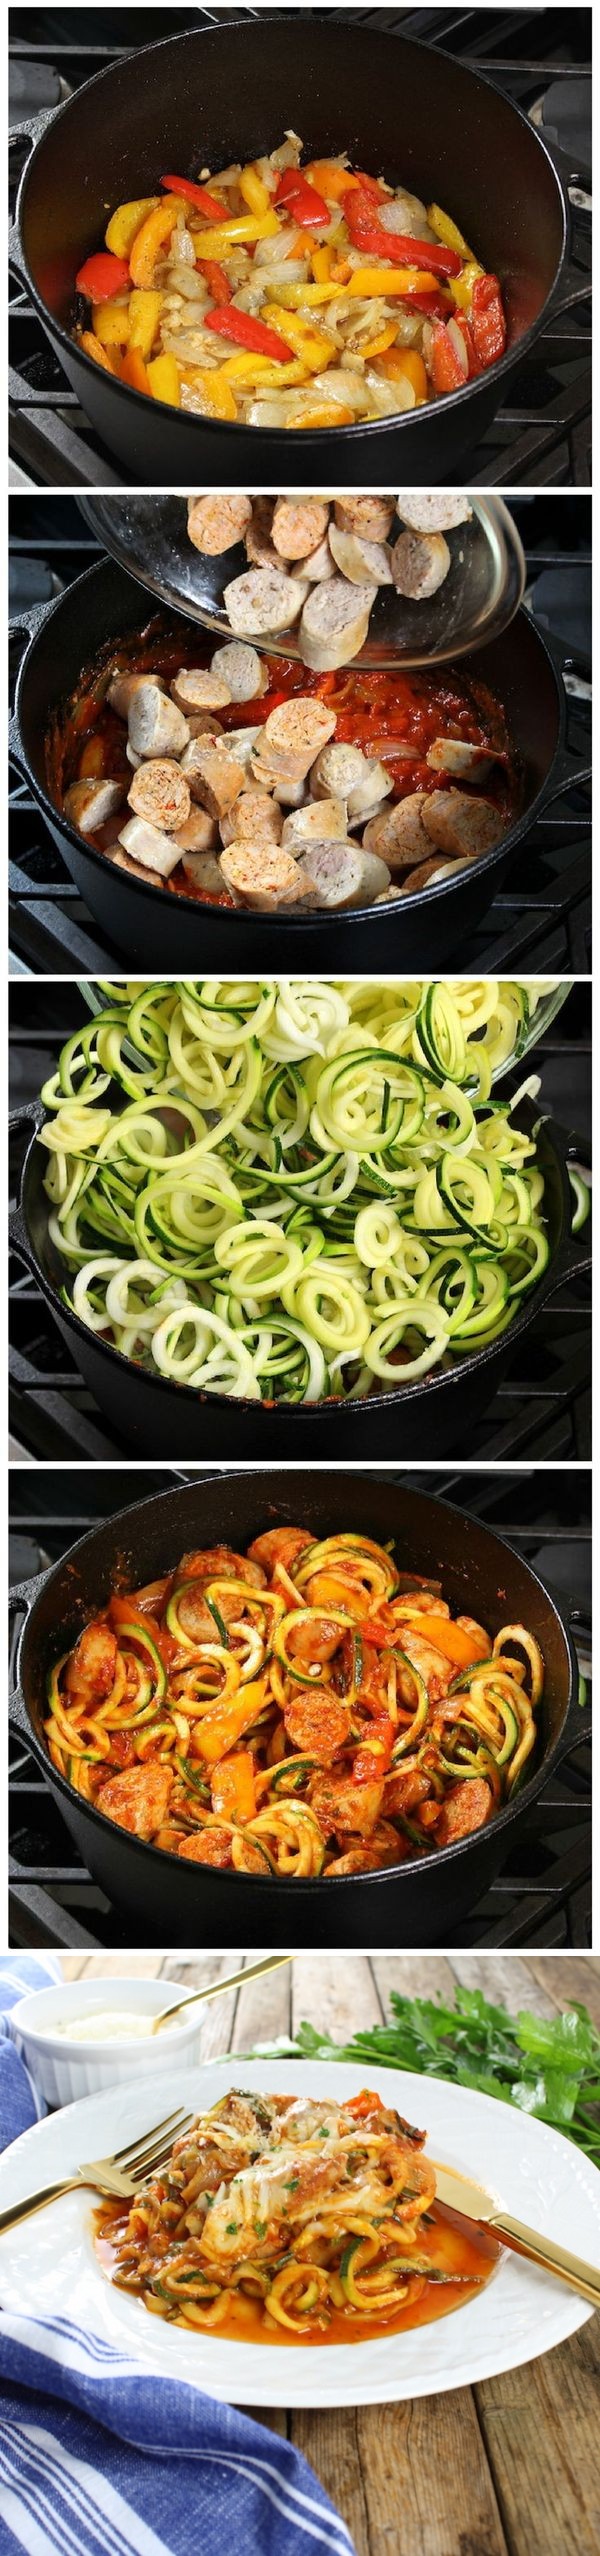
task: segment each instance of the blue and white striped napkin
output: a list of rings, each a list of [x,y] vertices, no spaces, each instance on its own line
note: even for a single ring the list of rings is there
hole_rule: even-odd
[[[220,2404],[182,2382],[157,2378],[65,2317],[34,2319],[0,2310],[0,2551],[7,2556],[24,2549],[27,2556],[233,2556],[324,2556],[356,2556],[348,2532],[303,2457],[287,2442],[229,2405]],[[22,1994],[51,1983],[60,1975],[55,1963],[8,1955],[0,1959],[0,2147],[6,2147],[38,2118],[45,2109],[7,2031],[5,2015]]]

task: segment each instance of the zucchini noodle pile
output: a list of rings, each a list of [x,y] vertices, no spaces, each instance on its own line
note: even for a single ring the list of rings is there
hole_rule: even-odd
[[[437,1364],[498,1338],[549,1259],[535,1141],[518,1126],[513,1101],[494,1098],[494,1077],[527,1043],[542,983],[292,980],[264,984],[213,979],[104,986],[106,1008],[63,1046],[57,1073],[42,1088],[48,1117],[39,1137],[50,1158],[44,1184],[51,1202],[50,1237],[71,1275],[62,1295],[83,1323],[125,1357],[180,1386],[255,1401],[316,1402],[326,1397],[353,1398],[418,1380]]]
[[[118,2287],[140,2296],[152,2313],[185,2326],[208,2328],[228,2323],[250,2339],[252,2326],[277,2341],[277,2328],[319,2340],[335,2320],[337,2335],[349,2340],[356,2324],[392,2324],[430,2288],[434,2315],[437,2284],[476,2283],[492,2269],[482,2261],[461,2272],[454,2259],[443,2269],[443,2229],[430,2215],[435,2199],[435,2171],[421,2153],[425,2137],[367,2089],[350,2101],[231,2091],[176,2140],[169,2164],[141,2195],[115,2233],[113,2279]],[[102,2233],[111,2215],[101,2214]]]
[[[399,1570],[388,1549],[352,1531],[315,1541],[306,1529],[289,1525],[259,1534],[244,1558],[225,1546],[186,1553],[168,1575],[131,1594],[115,1594],[50,1673],[45,1737],[53,1765],[102,1815],[164,1851],[225,1871],[293,1880],[371,1871],[450,1845],[485,1824],[516,1790],[536,1744],[536,1712],[543,1692],[544,1664],[536,1639],[522,1624],[504,1626],[494,1636],[467,1613],[453,1619],[440,1582]]]

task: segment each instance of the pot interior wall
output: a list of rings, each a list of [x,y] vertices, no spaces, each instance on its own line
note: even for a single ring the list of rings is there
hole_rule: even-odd
[[[279,1522],[303,1524],[317,1534],[363,1530],[382,1543],[392,1537],[399,1567],[442,1579],[444,1595],[457,1612],[473,1613],[495,1633],[503,1622],[523,1621],[537,1637],[546,1659],[546,1684],[539,1735],[544,1752],[558,1735],[570,1697],[570,1660],[563,1629],[551,1602],[522,1562],[485,1529],[439,1501],[390,1482],[381,1482],[355,1468],[346,1473],[260,1472],[203,1482],[155,1497],[96,1530],[49,1575],[23,1634],[19,1671],[26,1703],[38,1740],[46,1708],[46,1678],[49,1667],[74,1639],[91,1613],[106,1603],[113,1587],[141,1585],[174,1566],[185,1550],[224,1541],[243,1551],[256,1534]]]
[[[22,238],[33,279],[52,316],[69,328],[75,268],[103,236],[109,206],[156,190],[159,173],[176,162],[184,174],[269,152],[292,124],[312,155],[346,150],[355,163],[403,184],[429,201],[434,195],[461,226],[483,262],[498,273],[505,287],[510,341],[517,339],[536,317],[553,283],[562,248],[563,214],[557,180],[531,129],[490,85],[479,83],[447,56],[375,30],[300,21],[277,24],[232,24],[175,38],[114,65],[80,93],[49,128],[25,184],[22,202]]]

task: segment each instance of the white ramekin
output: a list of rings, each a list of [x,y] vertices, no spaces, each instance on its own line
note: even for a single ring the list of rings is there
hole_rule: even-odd
[[[23,1997],[6,2018],[13,2038],[47,2104],[60,2106],[116,2084],[130,2082],[134,2076],[167,2076],[174,2066],[194,2065],[200,2056],[200,2040],[204,2009],[200,2005],[175,2028],[169,2028],[156,2036],[103,2042],[69,2041],[55,2030],[56,2023],[82,2017],[87,2011],[129,2008],[134,2012],[157,2013],[172,2001],[174,2007],[185,1989],[161,1979],[109,1977],[62,1983]]]

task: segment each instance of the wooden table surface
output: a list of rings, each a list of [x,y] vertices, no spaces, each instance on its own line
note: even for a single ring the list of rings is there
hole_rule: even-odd
[[[570,2341],[527,2366],[474,2387],[415,2402],[347,2411],[257,2410],[257,2419],[292,2438],[315,2468],[354,2538],[359,2556],[475,2556],[597,2556],[600,2545],[600,2463],[597,2452],[600,2319],[595,2315]],[[308,2019],[340,2040],[384,2018],[392,1987],[407,1995],[451,1994],[453,1982],[476,1988],[514,2012],[526,2004],[542,2015],[553,2015],[572,2000],[584,2001],[600,2029],[600,1963],[590,1958],[399,1958],[326,1957],[297,1955],[293,1965],[208,2005],[202,2031],[202,2058],[249,2048]],[[189,1961],[158,1955],[61,1956],[64,1976],[155,1974],[201,1987],[241,1966],[244,1955]]]

